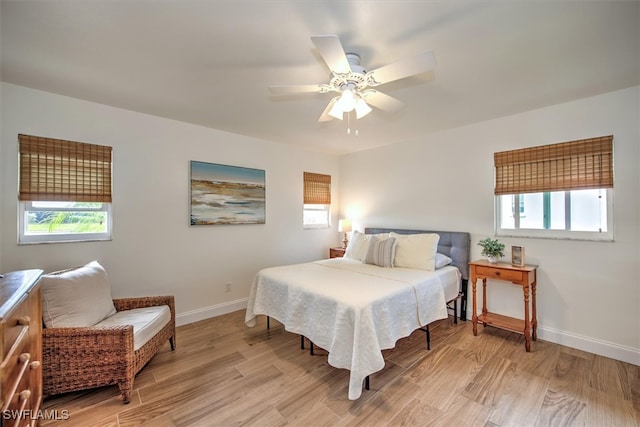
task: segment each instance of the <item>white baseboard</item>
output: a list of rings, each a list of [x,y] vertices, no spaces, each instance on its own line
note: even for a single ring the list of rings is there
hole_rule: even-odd
[[[594,338],[566,332],[547,327],[541,327],[538,325],[537,331],[539,339],[552,342],[621,361],[640,366],[640,349],[625,346],[605,341],[599,340]]]
[[[216,305],[190,311],[178,314],[176,314],[176,325],[179,326],[222,315],[236,311],[246,309],[248,300],[248,297],[236,300],[227,302]]]

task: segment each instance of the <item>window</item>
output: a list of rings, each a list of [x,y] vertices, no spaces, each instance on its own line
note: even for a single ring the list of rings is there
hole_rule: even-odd
[[[316,228],[330,228],[330,222],[331,186],[331,176],[307,172],[304,172],[304,195],[303,218],[303,227],[307,229]]]
[[[112,165],[112,151],[111,147],[20,134],[19,139],[20,165],[19,181],[19,243],[34,243],[72,241],[105,240],[111,239],[112,219],[111,211]]]
[[[496,173],[496,234],[502,236],[516,236],[598,240],[613,240],[613,136],[602,137],[496,153],[494,154]]]

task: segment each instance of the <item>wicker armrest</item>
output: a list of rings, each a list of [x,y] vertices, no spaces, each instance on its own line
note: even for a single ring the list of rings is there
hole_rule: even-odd
[[[131,383],[135,370],[133,331],[133,325],[118,325],[110,327],[102,327],[44,328],[42,332],[43,344],[43,392],[45,396],[113,384],[126,384],[129,378]],[[124,402],[129,402],[130,394],[127,388],[127,393],[123,395]]]
[[[98,352],[103,353],[108,352],[112,354],[119,354],[123,355],[133,351],[133,326],[129,325],[118,325],[114,326],[73,327],[67,328],[43,328],[42,332],[43,342],[43,349],[50,351],[57,352],[53,349],[64,349],[66,354],[69,350],[77,351],[82,354],[87,356],[91,353]]]
[[[117,311],[129,310],[139,308],[167,305],[170,307],[172,316],[175,319],[175,305],[174,296],[170,295],[168,296],[133,297],[113,299],[114,304]]]

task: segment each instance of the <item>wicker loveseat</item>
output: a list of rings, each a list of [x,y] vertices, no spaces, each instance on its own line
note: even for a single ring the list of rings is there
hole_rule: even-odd
[[[46,322],[42,332],[43,338],[43,392],[44,396],[110,385],[118,385],[124,403],[129,403],[132,393],[135,376],[168,340],[171,350],[175,350],[175,304],[173,296],[154,296],[152,297],[111,299],[116,312],[98,324],[90,326],[58,327],[47,327]],[[162,308],[167,319],[170,311],[170,319],[159,330],[157,326],[147,330],[144,344],[136,343],[134,337],[134,328],[137,335],[146,326],[137,324],[136,328],[131,324],[109,324],[109,319],[117,319],[120,314],[135,318],[137,313]],[[46,313],[45,299],[49,296],[45,288],[47,279],[43,275],[43,320]],[[96,309],[92,304],[87,304],[90,309]],[[55,277],[60,272],[50,274]]]

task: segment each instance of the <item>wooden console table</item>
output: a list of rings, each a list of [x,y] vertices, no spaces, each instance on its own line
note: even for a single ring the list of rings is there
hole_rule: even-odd
[[[537,340],[537,335],[536,331],[537,325],[536,302],[536,265],[514,266],[507,263],[491,263],[485,260],[470,261],[470,279],[472,284],[473,304],[473,311],[472,318],[474,335],[477,335],[477,323],[482,322],[483,326],[489,325],[523,334],[525,339],[525,349],[529,353],[531,340]],[[487,296],[486,287],[488,278],[495,280],[508,281],[523,287],[524,305],[524,319],[519,319],[490,312],[487,309]],[[478,278],[482,279],[483,287],[483,302],[482,313],[479,317],[477,313],[476,290],[476,282]],[[530,302],[530,292],[531,294],[531,305]]]

